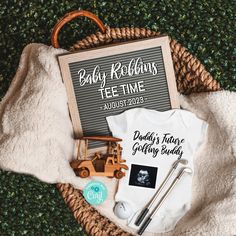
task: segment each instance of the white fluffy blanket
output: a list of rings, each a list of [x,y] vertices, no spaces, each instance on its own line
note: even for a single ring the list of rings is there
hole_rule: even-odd
[[[18,70],[8,91],[0,105],[0,117],[1,121],[0,132],[0,168],[7,170],[34,175],[41,180],[50,183],[70,183],[78,188],[82,188],[87,181],[75,176],[69,165],[69,161],[73,158],[74,150],[73,131],[68,112],[66,93],[55,56],[66,51],[38,44],[30,44],[23,51]],[[208,133],[206,142],[197,153],[194,160],[195,168],[195,174],[193,180],[193,196],[191,209],[176,226],[175,230],[161,235],[165,236],[190,235],[223,236],[236,235],[236,94],[232,92],[222,91],[220,92],[196,94],[187,97],[181,96],[182,107],[195,113],[209,123]],[[119,220],[113,215],[112,210],[116,181],[105,178],[103,179],[109,187],[109,199],[102,205],[97,208],[100,212],[114,221],[124,229],[131,232],[123,222]]]

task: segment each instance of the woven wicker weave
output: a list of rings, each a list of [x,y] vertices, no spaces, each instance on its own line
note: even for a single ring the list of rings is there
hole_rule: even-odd
[[[178,91],[184,94],[188,94],[193,92],[214,91],[220,90],[220,86],[205,69],[198,59],[189,53],[186,49],[173,39],[170,39],[170,44],[177,84]],[[66,16],[61,19],[55,27],[52,36],[52,42],[53,46],[58,47],[57,36],[60,29],[64,24],[78,16],[84,16],[88,17],[96,22],[102,32],[98,32],[89,36],[82,40],[77,42],[71,47],[71,51],[75,51],[99,46],[124,41],[158,36],[161,34],[144,28],[113,28],[105,27],[99,19],[89,12],[83,11],[76,11],[66,15]],[[108,219],[99,214],[96,210],[85,201],[80,191],[75,189],[68,184],[58,184],[57,186],[65,201],[72,211],[76,220],[81,224],[89,235],[96,236],[105,235],[103,236],[119,235],[123,236],[131,234],[125,232]]]

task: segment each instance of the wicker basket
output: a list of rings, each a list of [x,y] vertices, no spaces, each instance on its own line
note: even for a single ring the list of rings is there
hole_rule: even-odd
[[[61,28],[68,22],[77,17],[82,16],[88,17],[96,23],[100,30],[95,34],[88,36],[84,39],[75,43],[70,49],[70,51],[75,51],[109,44],[123,41],[154,37],[161,34],[144,28],[113,28],[105,27],[101,20],[99,19],[93,14],[87,11],[74,11],[65,15],[55,26],[52,33],[51,40],[52,44],[55,48],[59,48],[58,35]],[[182,46],[176,41],[170,38],[170,44],[176,79],[178,91],[183,94],[189,94],[193,92],[197,92],[216,91],[220,90],[220,85],[205,69],[198,59],[192,55]],[[65,201],[72,211],[76,219],[84,228],[89,235],[103,235],[107,236],[114,235],[131,235],[125,232],[108,219],[99,214],[94,208],[85,201],[81,192],[75,189],[70,184],[56,184]]]

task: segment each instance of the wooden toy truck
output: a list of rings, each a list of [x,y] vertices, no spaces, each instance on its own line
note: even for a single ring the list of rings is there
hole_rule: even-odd
[[[77,176],[84,178],[91,176],[101,176],[114,177],[120,180],[126,174],[121,169],[128,170],[128,166],[120,163],[126,162],[123,159],[122,161],[121,156],[122,149],[118,143],[123,139],[116,138],[109,136],[92,136],[90,137],[82,137],[81,140],[85,140],[85,149],[84,160],[73,160],[70,164],[74,171]],[[88,150],[88,141],[90,140],[99,141],[103,141],[108,142],[108,148],[106,154],[99,153],[95,153],[89,160],[87,156]]]

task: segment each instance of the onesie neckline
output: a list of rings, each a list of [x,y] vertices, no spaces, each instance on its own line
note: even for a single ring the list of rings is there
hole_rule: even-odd
[[[156,125],[161,125],[170,122],[175,118],[178,117],[180,109],[172,109],[165,111],[159,111],[152,109],[141,108],[141,114],[152,123],[154,123]],[[157,114],[161,115],[157,118]],[[151,117],[149,116],[154,116],[156,117]]]

